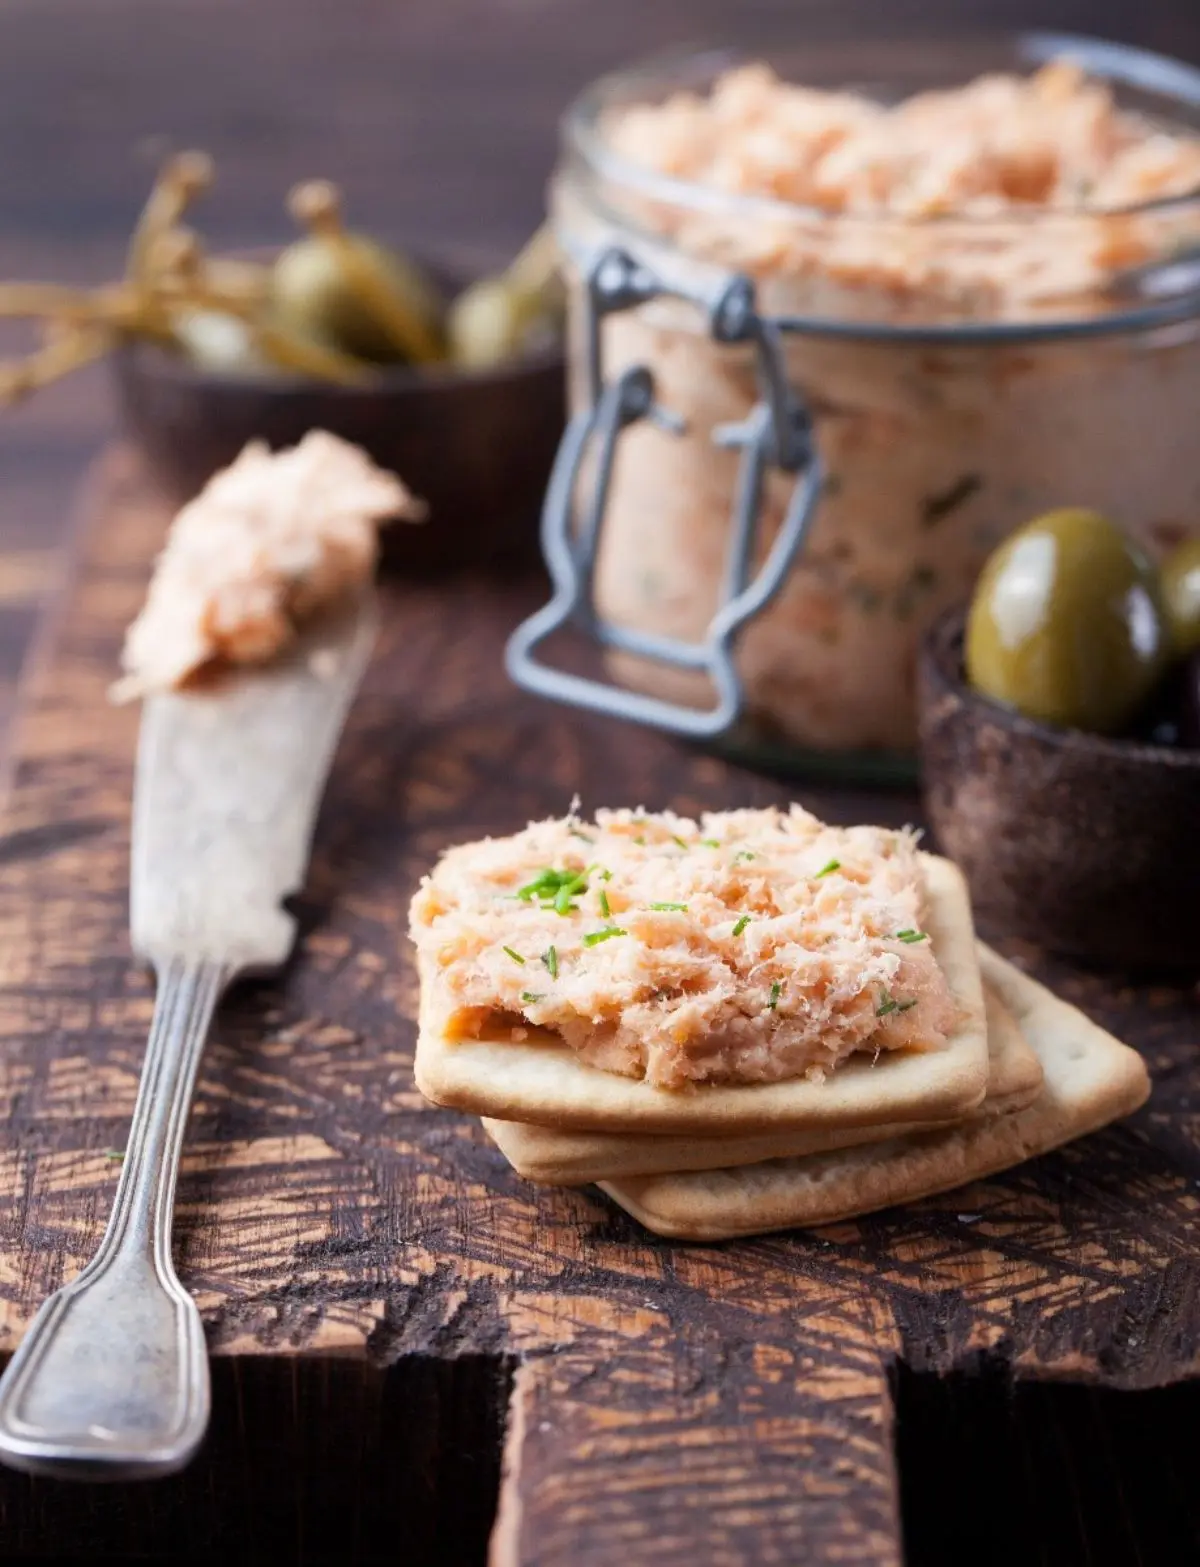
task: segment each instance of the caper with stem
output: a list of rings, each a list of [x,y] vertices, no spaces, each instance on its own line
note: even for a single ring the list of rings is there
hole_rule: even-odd
[[[144,283],[152,276],[159,242],[175,228],[193,201],[211,187],[215,176],[213,161],[208,154],[197,151],[183,151],[169,158],[161,169],[137,223],[127,251],[126,275],[132,282]]]
[[[552,231],[545,225],[537,232],[503,273],[479,279],[462,292],[449,309],[447,323],[450,356],[457,364],[476,369],[492,367],[520,356],[541,338],[552,340],[560,331],[564,304],[558,250]]]
[[[515,358],[523,351],[529,330],[536,321],[541,307],[540,296],[520,290],[504,276],[480,278],[455,299],[448,312],[447,327],[450,356],[456,364],[475,369],[488,368]]]
[[[160,266],[153,299],[169,325],[173,338],[190,351],[195,347],[195,313],[202,312],[225,317],[231,323],[240,323],[247,335],[245,368],[264,363],[284,370],[343,383],[358,383],[371,375],[371,368],[334,346],[312,338],[288,324],[279,322],[253,298],[221,292],[208,280],[204,254],[197,235],[179,227],[160,242]]]
[[[435,287],[411,261],[366,236],[348,231],[343,224],[338,189],[328,181],[316,180],[295,187],[288,201],[291,213],[309,232],[284,250],[276,260],[272,273],[271,304],[276,321],[305,337],[327,344],[369,363],[432,363],[444,357],[442,307]]]

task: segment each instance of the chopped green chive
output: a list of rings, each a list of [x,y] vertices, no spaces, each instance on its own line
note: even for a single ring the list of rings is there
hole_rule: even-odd
[[[612,878],[612,871],[602,867],[596,867],[596,874],[601,881],[610,882]]]
[[[562,916],[572,912],[577,898],[588,889],[588,877],[595,868],[591,866],[583,870],[557,869],[548,868],[539,873],[537,877],[517,890],[514,896],[529,903],[537,899],[543,907],[552,907]]]
[[[609,925],[599,930],[585,934],[582,938],[583,947],[593,947],[614,937],[624,936],[628,934],[627,930],[613,925]]]
[[[782,991],[782,984],[778,981],[774,981],[771,986],[770,995],[770,999],[768,1003],[768,1009],[773,1011],[776,1007]]]
[[[516,896],[525,901],[530,901],[535,897],[552,898],[562,886],[573,882],[580,873],[569,870],[558,871],[548,866],[538,874],[534,879],[517,890]]]
[[[606,919],[611,917],[611,911],[608,898],[605,891],[602,888],[599,893],[599,907],[601,913]]]
[[[737,853],[735,857],[735,863],[742,861],[753,861],[757,857],[755,853],[751,851],[743,850]]]
[[[841,865],[841,861],[835,858],[828,861],[821,870],[816,873],[815,879],[820,879],[840,869]]]
[[[879,1005],[876,1009],[876,1017],[887,1017],[888,1012],[911,1012],[919,998],[914,996],[911,1001],[899,1001],[891,994],[890,990],[879,990]]]
[[[717,849],[721,847],[720,841],[712,838],[702,838],[699,841],[702,846]]]
[[[899,1002],[892,997],[888,991],[884,990],[881,994],[880,1002],[876,1009],[876,1015],[881,1018],[894,1012],[898,1013],[908,1011],[917,1005],[917,998]]]
[[[927,933],[913,929],[904,929],[896,933],[895,939],[910,944],[918,943],[927,939]]]
[[[558,978],[558,957],[555,945],[550,945],[542,956],[541,960],[552,978]]]
[[[646,841],[644,835],[638,835],[633,840],[636,845],[641,846],[645,846]]]
[[[502,950],[514,961],[519,964],[523,965],[526,961],[524,957],[512,948],[508,946],[504,946]]]
[[[561,882],[561,876],[559,872],[548,868],[539,873],[537,877],[517,890],[516,896],[525,901],[530,901],[534,898],[543,895],[548,895],[557,890]]]
[[[527,1004],[539,1002],[544,998],[544,994],[525,991],[523,991],[520,998],[522,1002]]]
[[[114,1148],[107,1148],[102,1151],[102,1155],[106,1160],[114,1162],[123,1162],[125,1155],[124,1151]]]
[[[732,933],[734,937],[740,936],[751,921],[751,916],[744,915],[739,918],[734,926]]]
[[[555,910],[561,915],[570,914],[573,910],[575,902],[580,895],[588,890],[588,882],[589,869],[577,873],[571,881],[560,888],[555,900]]]
[[[668,902],[652,902],[650,906],[652,910],[660,912],[686,912],[688,907],[686,903]]]
[[[689,846],[687,842],[681,837],[677,835],[671,835],[674,843],[681,848],[686,850]]]
[[[591,843],[595,841],[594,837],[572,826],[569,830],[571,835],[586,842]]]

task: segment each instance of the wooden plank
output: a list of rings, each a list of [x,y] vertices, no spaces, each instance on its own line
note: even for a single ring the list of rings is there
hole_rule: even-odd
[[[779,1564],[828,1561],[898,1567],[900,1557],[886,1378],[883,1363],[856,1338],[847,1357],[803,1332],[741,1342],[735,1355],[713,1356],[717,1346],[645,1339],[613,1345],[611,1357],[597,1362],[596,1346],[529,1359],[517,1370],[509,1418],[506,1469],[492,1545],[492,1567],[523,1567],[572,1561],[583,1567],[603,1567],[619,1558],[682,1567],[697,1561]]]
[[[498,654],[507,629],[542,593],[537,582],[496,587],[465,579],[438,589],[387,582],[385,631],[332,777],[301,912],[302,947],[282,983],[240,990],[220,1019],[204,1064],[181,1177],[177,1249],[181,1274],[200,1300],[215,1355],[261,1380],[263,1359],[325,1366],[343,1419],[375,1421],[388,1395],[351,1368],[478,1362],[493,1379],[518,1366],[496,1562],[556,1562],[570,1539],[581,1562],[643,1559],[652,1542],[664,1561],[899,1561],[887,1370],[897,1355],[919,1370],[943,1372],[988,1349],[1027,1374],[1138,1388],[1194,1375],[1200,1358],[1195,1266],[1200,1180],[1194,1109],[1197,997],[1165,987],[1133,987],[1017,955],[1146,1052],[1158,1081],[1154,1101],[1134,1122],[1004,1176],[911,1208],[818,1232],[717,1247],[675,1247],[648,1237],[596,1193],[535,1190],[517,1179],[470,1121],[424,1105],[410,1081],[415,987],[403,929],[406,898],[439,849],[464,835],[510,830],[581,795],[587,805],[630,801],[688,809],[786,799],[788,789],[667,741],[535,703],[508,686]],[[98,471],[91,527],[47,657],[31,679],[0,842],[0,1102],[9,1132],[0,1156],[0,1342],[12,1347],[42,1296],[82,1266],[99,1238],[130,1113],[151,1003],[150,982],[131,962],[126,929],[127,816],[137,714],[105,704],[123,625],[138,602],[166,517],[120,453]],[[910,797],[802,789],[804,802],[836,820],[912,817]],[[296,1506],[331,1455],[297,1428]],[[0,1478],[0,1549],[7,1516],[37,1533],[23,1482]],[[471,1377],[428,1395],[473,1408],[474,1430],[495,1422]],[[236,1425],[220,1414],[204,1462],[227,1474]],[[169,1483],[182,1517],[201,1507],[194,1478]],[[424,1461],[429,1475],[444,1475],[452,1449],[436,1443]],[[143,1545],[161,1537],[132,1500]],[[367,1532],[385,1527],[364,1501]],[[217,1402],[235,1391],[220,1372]]]

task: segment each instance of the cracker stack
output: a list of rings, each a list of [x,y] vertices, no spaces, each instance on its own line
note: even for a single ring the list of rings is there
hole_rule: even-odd
[[[924,855],[928,932],[960,1014],[959,1026],[941,1051],[855,1056],[820,1082],[804,1078],[769,1084],[710,1086],[675,1093],[589,1066],[568,1048],[547,1044],[443,1039],[431,1026],[424,1006],[415,1067],[418,1088],[435,1103],[480,1114],[487,1132],[518,1173],[534,1182],[570,1186],[594,1183],[650,1230],[671,1238],[706,1241],[837,1221],[942,1192],[1034,1157],[1140,1107],[1150,1085],[1141,1057],[974,939],[968,894],[958,870],[947,861]]]

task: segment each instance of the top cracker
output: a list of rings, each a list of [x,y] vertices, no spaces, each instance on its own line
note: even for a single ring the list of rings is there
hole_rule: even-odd
[[[417,1086],[433,1101],[499,1118],[577,1128],[709,1131],[954,1117],[976,1106],[986,1090],[987,1056],[982,993],[966,889],[952,865],[917,853],[912,835],[873,828],[829,828],[794,806],[791,812],[739,811],[688,819],[623,811],[535,824],[520,834],[451,850],[415,896],[410,921],[422,978],[421,1026],[416,1065]]]

